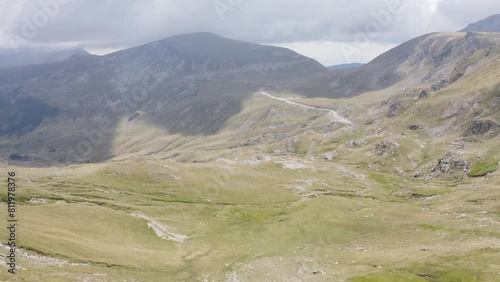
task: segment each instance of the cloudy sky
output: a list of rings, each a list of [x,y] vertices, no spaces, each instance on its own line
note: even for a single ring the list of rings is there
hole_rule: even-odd
[[[87,0],[0,0],[0,48],[46,47],[51,48],[83,48],[95,54],[104,54],[117,50],[143,44],[177,34],[205,31],[240,40],[287,47],[317,60],[326,65],[354,62],[367,62],[383,52],[409,39],[429,32],[460,30],[468,24],[500,12],[498,0],[312,0],[305,1],[287,0]]]

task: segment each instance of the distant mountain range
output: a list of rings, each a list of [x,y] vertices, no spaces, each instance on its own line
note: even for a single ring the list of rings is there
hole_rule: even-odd
[[[337,70],[352,69],[359,68],[365,65],[366,64],[360,63],[348,63],[350,64],[345,64],[335,65],[327,67],[328,69],[333,70]]]
[[[141,46],[120,51],[104,56],[74,56],[65,61],[53,63],[5,68],[0,68],[0,109],[10,109],[0,111],[0,135],[41,141],[22,142],[22,153],[39,149],[40,144],[51,144],[58,150],[50,155],[63,161],[64,147],[75,147],[84,137],[80,133],[92,131],[104,117],[116,124],[123,118],[132,119],[142,116],[173,133],[212,135],[221,130],[227,118],[239,112],[246,96],[262,87],[267,87],[302,76],[327,71],[320,63],[288,49],[249,43],[228,39],[210,33],[196,33],[171,37]],[[94,151],[90,159],[106,157],[112,139],[106,138]],[[139,93],[134,89],[145,84],[149,85],[147,91]],[[59,138],[64,130],[67,138]],[[148,97],[138,98],[142,94],[146,93]]]
[[[85,56],[90,55],[88,52],[82,49],[53,50],[25,49],[20,49],[16,51],[14,50],[0,50],[0,67],[6,67],[26,65],[43,64],[57,62],[66,60],[75,55],[81,55]]]
[[[475,23],[473,23],[469,25],[461,31],[464,32],[500,32],[500,14],[496,14],[489,17],[485,19]]]
[[[23,57],[33,65],[0,68],[0,140],[3,147],[0,157],[7,158],[7,151],[34,157],[31,159],[66,161],[68,148],[77,148],[81,140],[86,140],[85,132],[91,132],[104,121],[112,123],[111,134],[122,120],[132,121],[141,119],[172,134],[187,136],[211,136],[223,131],[231,117],[240,113],[247,98],[261,89],[294,92],[306,97],[344,98],[390,88],[394,91],[437,91],[488,66],[499,53],[500,33],[436,33],[424,35],[397,46],[365,65],[349,69],[341,65],[330,71],[316,61],[288,49],[232,40],[208,33],[195,33],[176,36],[102,56],[93,56],[81,50],[63,53],[70,59],[46,64],[33,64],[42,62],[39,56]],[[112,155],[113,134],[102,139],[84,159],[68,160],[74,162],[105,160]],[[53,55],[46,58],[64,58]]]

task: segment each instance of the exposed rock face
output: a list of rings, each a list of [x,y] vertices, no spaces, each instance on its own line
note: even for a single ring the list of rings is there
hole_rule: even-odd
[[[479,136],[488,134],[492,136],[495,136],[499,134],[500,130],[500,126],[494,122],[490,120],[482,121],[478,120],[475,120],[470,128],[465,131],[464,136]]]
[[[435,92],[435,91],[439,91],[440,89],[444,88],[449,85],[449,81],[447,80],[442,80],[438,82],[432,84],[431,89],[431,90]]]
[[[386,157],[395,153],[396,153],[400,146],[399,144],[387,141],[384,141],[375,145],[375,154],[379,156],[383,156]]]
[[[426,90],[422,90],[418,97],[418,99],[424,99],[428,97],[429,95],[428,91]]]
[[[364,146],[367,142],[363,139],[359,140],[352,140],[347,143],[347,146],[350,148],[358,148]]]
[[[398,113],[406,108],[406,106],[398,100],[394,100],[390,102],[389,111],[388,109],[387,117],[391,118],[392,117],[396,116]]]
[[[332,70],[330,81],[330,90],[334,96],[341,97],[358,95],[365,92],[383,89],[397,84],[401,87],[408,89],[423,85],[431,85],[426,94],[443,88],[467,74],[461,66],[467,66],[470,59],[477,60],[477,56],[473,58],[476,51],[491,48],[497,48],[499,34],[468,33],[466,37],[463,33],[432,33],[416,38],[398,46],[383,54],[361,68],[341,72]],[[479,59],[486,61],[490,59],[485,57]]]
[[[460,173],[460,174],[464,173],[468,173],[470,170],[470,161],[462,159],[458,154],[448,153],[443,157],[439,159],[437,164],[431,169],[431,178],[436,177],[440,175],[450,175]]]

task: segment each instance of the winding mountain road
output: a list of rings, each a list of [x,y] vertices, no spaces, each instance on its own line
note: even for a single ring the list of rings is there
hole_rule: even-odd
[[[331,122],[335,122],[348,125],[352,125],[354,123],[342,116],[337,112],[333,110],[324,108],[306,105],[291,101],[299,98],[280,98],[276,97],[261,89],[259,93],[272,99],[289,104],[290,105],[300,107],[304,109],[310,110],[314,110],[323,112],[327,112]],[[214,81],[233,81],[247,83],[262,85],[267,87],[271,87],[276,89],[280,89],[280,86],[276,84],[260,82],[248,80],[237,79],[215,78],[204,76],[202,77],[200,76],[193,75],[188,77],[191,79],[202,79]]]
[[[317,107],[306,105],[292,101],[295,98],[279,98],[272,95],[265,91],[260,91],[260,95],[261,94],[272,99],[286,103],[295,106],[310,110],[314,110],[318,111],[327,112],[329,117],[332,122],[334,122],[351,125],[354,124],[346,118],[342,117],[339,113],[333,110],[324,108]]]

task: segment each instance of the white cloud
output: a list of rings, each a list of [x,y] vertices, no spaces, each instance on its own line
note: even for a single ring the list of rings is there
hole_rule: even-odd
[[[365,46],[359,46],[354,42],[343,42],[321,41],[309,41],[305,42],[298,42],[271,44],[274,46],[289,48],[301,54],[315,59],[319,62],[326,66],[330,66],[338,64],[349,63],[366,63],[383,53],[396,46],[395,44],[387,43],[379,43],[373,42]]]
[[[449,0],[373,0],[369,1],[339,0],[317,0],[301,1],[279,0],[216,0],[228,3],[234,3],[230,10],[226,11],[222,21],[213,5],[213,0],[72,0],[67,4],[61,5],[60,9],[27,43],[36,46],[71,46],[94,50],[99,53],[131,47],[178,34],[201,31],[212,32],[226,37],[253,42],[264,42],[290,46],[327,64],[331,62],[343,62],[337,52],[328,53],[337,43],[320,43],[324,42],[350,42],[355,40],[355,36],[370,23],[374,21],[374,14],[384,13],[394,1],[404,3],[400,13],[392,14],[388,23],[371,40],[371,47],[354,56],[352,60],[365,61],[392,45],[400,43],[422,34],[435,31],[453,31],[461,29],[470,23],[499,12],[498,0],[479,0],[471,1]],[[0,0],[0,47],[11,47],[8,39],[9,35],[16,34],[21,35],[26,19],[33,19],[34,15],[43,10],[38,3],[62,0]]]

